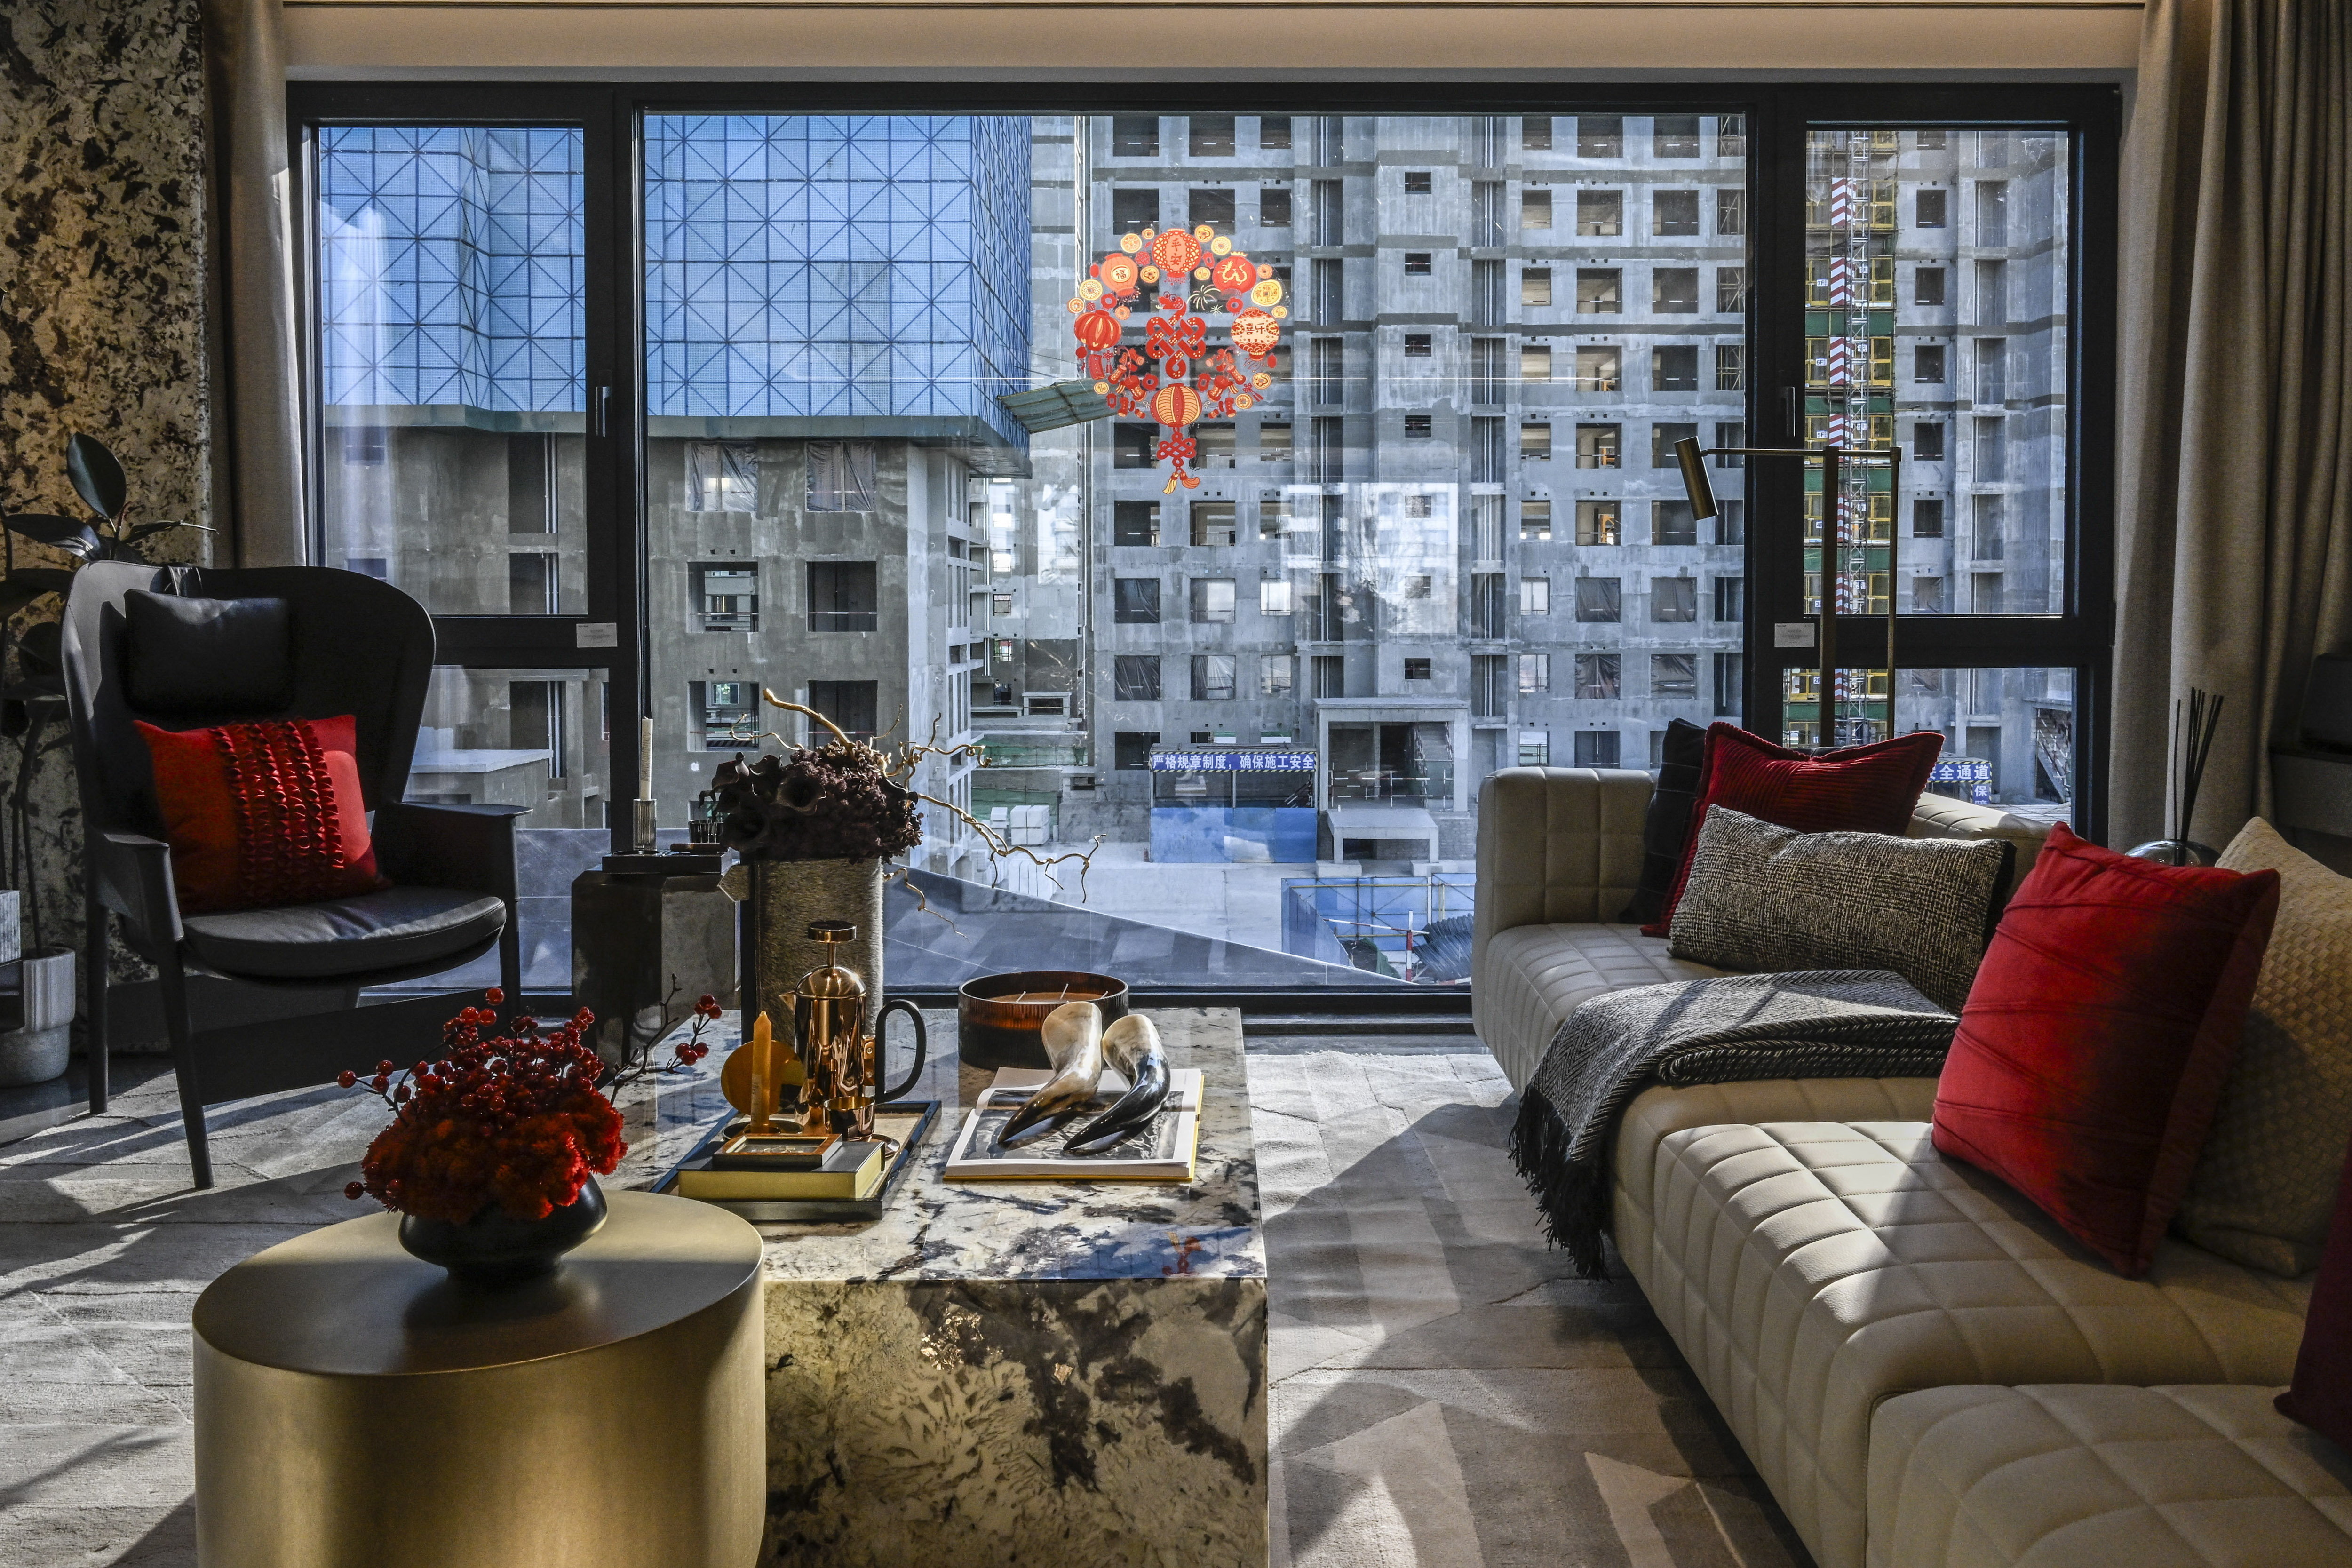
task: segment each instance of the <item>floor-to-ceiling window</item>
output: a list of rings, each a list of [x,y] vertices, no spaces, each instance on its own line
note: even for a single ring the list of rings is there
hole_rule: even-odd
[[[322,558],[417,593],[457,650],[437,681],[415,792],[523,804],[566,868],[604,847],[613,773],[635,778],[636,714],[649,715],[662,829],[679,834],[719,761],[806,733],[761,692],[823,710],[851,732],[961,748],[921,765],[928,839],[910,859],[937,915],[893,924],[894,987],[1055,959],[1175,990],[1465,984],[1478,784],[1503,766],[1653,767],[1668,722],[1731,719],[1811,745],[1924,726],[1947,734],[1947,792],[2076,816],[2103,659],[2104,495],[2085,481],[2084,429],[2102,415],[2075,286],[2105,173],[2095,104],[2020,110],[2012,125],[1827,124],[1786,90],[1544,104],[1546,111],[1360,113],[1341,92],[1199,111],[1178,92],[1079,113],[1072,101],[833,112],[810,94],[531,89],[577,101],[576,124],[470,125],[439,89],[306,88]],[[1696,516],[1673,458],[1685,437],[1709,446],[1902,447],[1905,462],[1848,461],[1844,506],[1824,509],[1817,465],[1714,458],[1717,516]],[[1817,672],[1780,633],[1817,606],[1832,516],[1843,670],[1826,721]],[[1881,630],[1891,597],[1900,628],[1891,683]]]

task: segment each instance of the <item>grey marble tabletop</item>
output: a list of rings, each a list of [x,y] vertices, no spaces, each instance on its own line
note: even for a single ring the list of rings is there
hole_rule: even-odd
[[[1202,1068],[1205,1089],[1194,1181],[1182,1184],[1009,1182],[995,1184],[947,1183],[940,1173],[964,1116],[951,1012],[926,1013],[932,1055],[911,1098],[940,1100],[942,1110],[879,1221],[865,1225],[761,1226],[768,1277],[779,1280],[1129,1279],[1181,1277],[1264,1278],[1265,1260],[1239,1014],[1235,1009],[1145,1009],[1161,1032],[1172,1067]],[[625,1188],[651,1186],[729,1111],[718,1087],[719,1068],[740,1037],[730,1013],[704,1033],[712,1053],[694,1070],[645,1080],[622,1100],[631,1151],[606,1184]],[[903,1061],[902,1023],[893,1023],[891,1060]]]

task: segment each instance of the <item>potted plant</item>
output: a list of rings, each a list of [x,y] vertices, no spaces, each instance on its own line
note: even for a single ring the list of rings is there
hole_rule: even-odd
[[[0,1085],[44,1081],[66,1071],[75,994],[75,955],[70,948],[43,945],[40,902],[31,870],[30,786],[44,726],[62,708],[61,623],[51,617],[26,627],[14,638],[16,658],[9,668],[5,637],[0,637],[0,733],[18,739],[20,751],[8,808],[6,845],[0,858],[0,880],[21,890],[23,930],[30,938],[11,988],[0,984]],[[175,530],[205,526],[178,521],[131,522],[127,476],[116,457],[97,438],[76,433],[68,443],[66,468],[74,489],[97,519],[94,523],[61,515],[15,511],[0,503],[0,626],[48,595],[65,595],[79,565],[97,559],[144,560],[147,543]],[[70,563],[63,567],[17,564],[15,542],[18,537],[62,552]]]
[[[627,1150],[620,1116],[607,1094],[648,1069],[609,1069],[582,1037],[593,1016],[584,1010],[551,1030],[529,1016],[517,1017],[504,1036],[484,1033],[496,1025],[504,993],[495,987],[484,994],[488,1005],[465,1007],[445,1027],[442,1057],[401,1071],[384,1060],[367,1077],[347,1069],[336,1079],[342,1088],[364,1087],[392,1108],[393,1121],[373,1140],[345,1196],[371,1195],[401,1216],[399,1238],[408,1251],[472,1285],[507,1285],[545,1274],[603,1225],[606,1206],[594,1177],[613,1172]],[[709,1053],[701,1035],[721,1009],[706,994],[696,1006],[694,1029],[660,1070],[689,1068]]]
[[[832,737],[806,746],[771,732],[784,752],[727,761],[713,774],[719,843],[738,853],[743,864],[730,873],[729,891],[747,905],[742,946],[746,993],[742,1016],[790,1017],[793,992],[802,974],[836,963],[858,973],[873,998],[884,996],[882,892],[895,859],[924,842],[922,805],[933,806],[971,829],[994,861],[1018,854],[1046,868],[1075,859],[1083,877],[1093,849],[1045,856],[1012,844],[961,807],[910,787],[914,774],[928,758],[955,763],[978,756],[979,747],[903,742],[888,750],[854,738],[824,713],[761,690],[769,706],[806,716]],[[856,937],[836,947],[823,947],[805,935],[813,922],[843,921],[856,927]]]
[[[183,528],[212,532],[207,526],[176,520],[131,523],[127,477],[119,460],[101,441],[76,433],[68,444],[67,469],[76,492],[96,516],[96,524],[60,514],[0,511],[0,622],[48,595],[68,593],[76,568],[97,559],[146,562],[145,545],[163,535]],[[13,703],[33,695],[60,695],[59,624],[52,619],[31,626],[17,639],[18,672],[9,695]],[[17,536],[64,552],[72,563],[61,568],[16,564],[14,541]],[[22,730],[20,716],[9,732]]]

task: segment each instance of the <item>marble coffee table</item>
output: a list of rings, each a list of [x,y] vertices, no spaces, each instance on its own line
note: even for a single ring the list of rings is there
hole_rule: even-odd
[[[769,1539],[762,1563],[981,1565],[1118,1563],[1139,1568],[1265,1563],[1267,1548],[1265,1258],[1238,1012],[1228,1009],[1150,1009],[1175,1066],[1202,1068],[1206,1086],[1195,1181],[1190,1184],[945,1183],[940,1173],[962,1118],[951,1016],[933,1020],[936,1052],[921,1093],[946,1105],[881,1221],[866,1226],[761,1226],[766,1279]],[[712,1072],[736,1037],[730,1018],[701,1073],[655,1096],[631,1128],[632,1155],[614,1182],[650,1183],[720,1113]]]

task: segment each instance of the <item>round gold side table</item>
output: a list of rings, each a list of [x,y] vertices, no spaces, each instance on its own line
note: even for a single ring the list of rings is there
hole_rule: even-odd
[[[611,1193],[609,1220],[548,1279],[502,1291],[467,1290],[401,1248],[391,1213],[337,1224],[262,1251],[215,1280],[194,1308],[198,1561],[208,1568],[523,1568],[527,1564],[591,1563],[685,1568],[750,1568],[758,1555],[764,1514],[765,1415],[760,1237],[744,1220],[706,1204],[634,1192]]]

